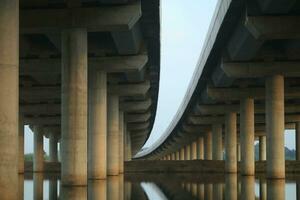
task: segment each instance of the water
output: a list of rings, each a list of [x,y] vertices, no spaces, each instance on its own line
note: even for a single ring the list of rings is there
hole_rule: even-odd
[[[197,174],[134,174],[110,177],[106,180],[89,181],[87,187],[61,187],[58,174],[25,174],[25,176],[20,176],[19,180],[19,188],[21,199],[30,200],[54,200],[58,199],[65,200],[145,200],[187,200],[191,199],[206,200],[254,200],[258,199],[263,200],[300,200],[300,196],[296,194],[300,192],[300,178],[298,182],[297,176],[291,176],[284,180],[267,180],[263,177],[254,177],[250,176],[244,177],[233,174],[224,176],[226,175],[207,174],[203,175]]]

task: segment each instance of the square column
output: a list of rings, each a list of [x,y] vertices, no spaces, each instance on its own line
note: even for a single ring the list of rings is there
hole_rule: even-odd
[[[237,130],[236,126],[237,118],[236,113],[232,112],[226,114],[225,125],[225,149],[226,153],[225,166],[225,172],[230,173],[237,173]]]
[[[18,159],[16,159],[18,156],[18,132],[19,98],[19,30],[19,0],[0,0],[0,51],[0,91],[1,95],[0,102],[0,127],[1,125],[0,134],[0,189],[1,199],[8,200],[17,199],[17,192],[14,192],[18,186]]]
[[[89,103],[88,107],[89,113],[88,127],[89,125],[88,134],[88,179],[106,179],[107,173],[107,74],[104,72],[94,71],[90,70],[89,77]]]
[[[64,30],[62,34],[62,120],[61,155],[62,159],[61,164],[61,177],[62,185],[68,185],[72,186],[79,185],[87,185],[87,84],[87,70],[88,66],[87,57],[87,33],[86,29],[80,28],[74,28],[72,29]]]
[[[20,114],[19,117],[19,133],[18,150],[18,172],[20,173],[24,173],[24,120],[22,116]]]
[[[212,160],[212,133],[213,132],[209,131],[205,134],[204,139],[204,159],[207,160]]]
[[[285,164],[284,133],[284,78],[281,74],[266,78],[266,120],[267,142],[267,178],[285,178]]]
[[[53,162],[58,162],[58,136],[59,138],[58,133],[52,132],[51,131],[49,138],[49,151],[50,161]]]
[[[254,140],[255,136],[254,131],[254,100],[251,98],[246,98],[242,100],[241,99],[240,112],[240,143],[242,147],[241,149],[240,147],[241,157],[241,174],[246,175],[254,175],[255,173],[255,168],[254,147]]]
[[[120,110],[119,113],[119,156],[120,154],[119,163],[119,173],[122,174],[124,173],[124,112]]]
[[[204,158],[204,141],[203,137],[199,137],[197,141],[197,159],[199,160],[203,160]]]
[[[213,160],[223,160],[223,149],[222,132],[222,124],[213,124],[212,127],[212,144],[213,148],[212,157]]]
[[[39,126],[35,126],[33,127],[34,137],[34,150],[33,167],[33,172],[43,172],[44,170],[44,157],[43,140],[43,127]]]
[[[266,136],[260,136],[259,139],[259,160],[261,161],[265,161],[266,159]]]
[[[110,175],[118,175],[119,173],[119,161],[120,157],[119,152],[119,140],[120,136],[119,129],[119,97],[116,95],[109,95],[108,100],[108,127],[107,148],[107,174]]]

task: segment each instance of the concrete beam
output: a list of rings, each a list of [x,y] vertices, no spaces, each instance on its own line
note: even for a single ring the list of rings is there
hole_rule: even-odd
[[[202,126],[198,125],[184,124],[183,126],[182,124],[182,129],[184,132],[193,133],[199,134],[203,134],[210,130],[212,128],[209,126]]]
[[[285,16],[279,15],[281,16],[247,16],[245,23],[245,26],[254,37],[259,40],[264,40],[285,39],[299,39],[300,37],[300,17],[298,16]]]
[[[27,101],[46,101],[52,99],[60,99],[61,97],[61,88],[56,86],[47,86],[45,87],[32,87],[20,88],[20,99]]]
[[[144,130],[150,127],[150,123],[148,120],[147,122],[137,123],[128,123],[127,125],[127,129],[130,131]]]
[[[29,125],[57,125],[61,124],[61,117],[57,116],[52,116],[54,117],[24,117],[24,124]]]
[[[144,101],[138,101],[122,102],[120,104],[120,109],[126,112],[132,112],[147,111],[150,107],[152,104],[152,102],[150,98]]]
[[[51,9],[38,9],[24,10],[20,11],[20,29],[23,34],[30,33],[39,33],[60,32],[61,30],[73,27],[84,27],[90,32],[117,31],[123,31],[130,30],[141,17],[141,6],[139,1],[134,3],[125,5],[117,6],[105,6],[101,7],[79,8]]]
[[[125,118],[127,123],[131,123],[146,122],[150,119],[151,115],[151,112],[146,112],[148,113],[138,114],[127,114]]]
[[[207,90],[207,95],[214,100],[219,101],[228,101],[239,100],[243,98],[250,97],[254,98],[255,99],[265,99],[265,88],[261,87],[245,88],[218,88],[208,87]],[[285,99],[300,98],[299,87],[289,87],[285,89]]]
[[[148,61],[148,55],[137,55],[135,56],[125,56],[103,57],[92,57],[88,59],[88,63],[89,69],[94,70],[104,71],[108,73],[116,73],[123,72],[128,73],[132,72],[141,71]],[[36,59],[20,59],[20,75],[44,74],[61,74],[61,59],[49,58],[40,58]]]
[[[25,105],[20,105],[20,112],[25,115],[51,115],[60,114],[61,112],[61,104],[29,104]]]
[[[299,71],[300,62],[296,61],[287,61],[285,62],[249,62],[223,63],[221,67],[227,76],[233,78],[258,78],[279,74],[283,75],[286,77],[300,77],[300,69]]]
[[[108,93],[113,94],[115,94],[121,96],[135,96],[144,95],[147,93],[151,86],[149,81],[146,81],[142,83],[131,84],[127,84],[111,85],[108,86]]]
[[[296,0],[260,0],[256,1],[258,2],[260,6],[262,11],[265,13],[277,13],[275,14],[282,13],[287,13],[292,7],[295,4]]]

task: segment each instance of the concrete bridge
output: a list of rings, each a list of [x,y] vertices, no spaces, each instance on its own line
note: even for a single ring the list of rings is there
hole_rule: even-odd
[[[87,179],[104,179],[109,175],[117,175],[123,173],[124,169],[123,164],[125,160],[130,160],[132,155],[136,154],[146,141],[151,131],[155,117],[158,93],[160,64],[160,16],[159,1],[96,0],[0,0],[0,105],[0,187],[1,199],[17,199],[15,189],[18,184],[18,173],[24,173],[24,125],[29,125],[34,134],[34,151],[33,172],[45,172],[45,164],[43,156],[43,136],[50,138],[50,162],[58,162],[58,141],[60,144],[61,170],[61,184],[69,186],[87,185]]]
[[[299,99],[300,67],[299,56],[300,45],[299,41],[300,37],[300,5],[298,1],[292,0],[259,0],[251,1],[229,0],[220,0],[218,4],[195,72],[183,102],[176,115],[161,139],[156,142],[154,146],[144,149],[137,155],[135,159],[160,160],[225,160],[224,173],[236,173],[238,169],[238,163],[240,159],[240,174],[245,175],[255,175],[254,141],[259,140],[260,160],[266,162],[266,172],[268,178],[285,178],[285,166],[284,129],[296,129],[296,160],[300,160],[300,130]]]

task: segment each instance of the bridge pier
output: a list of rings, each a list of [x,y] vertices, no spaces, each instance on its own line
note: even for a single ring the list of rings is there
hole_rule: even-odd
[[[43,172],[44,170],[44,157],[43,140],[43,127],[39,126],[35,126],[33,127],[34,137],[34,150],[33,167],[33,172]]]
[[[180,160],[185,160],[185,149],[183,146],[180,150]]]
[[[204,158],[204,141],[203,137],[199,137],[197,141],[197,159],[199,160],[203,160]]]
[[[284,77],[281,75],[274,75],[266,79],[266,120],[267,142],[267,178],[285,178],[285,157],[284,152],[285,154],[284,143],[284,126],[285,128],[284,119]]]
[[[237,171],[237,145],[236,122],[237,122],[236,118],[236,113],[232,112],[226,114],[225,127],[225,149],[226,153],[225,166],[225,172],[230,173],[236,173]]]
[[[62,185],[87,185],[87,106],[87,71],[88,67],[87,58],[87,31],[83,28],[75,28],[73,29],[68,29],[63,31],[62,36],[62,126],[61,149],[62,162],[61,163],[61,180]]]
[[[213,124],[212,127],[212,140],[213,152],[212,159],[215,160],[222,160],[223,158],[223,147],[222,130],[222,124]]]
[[[259,160],[261,161],[265,161],[266,159],[266,136],[259,136]]]
[[[255,171],[254,166],[255,166],[254,151],[254,99],[250,98],[246,98],[242,100],[241,99],[240,108],[240,143],[242,147],[241,149],[240,147],[241,157],[241,174],[244,175],[254,175]]]
[[[9,199],[17,199],[17,193],[14,192],[18,185],[18,159],[15,158],[18,156],[18,151],[16,147],[18,144],[18,117],[19,111],[18,107],[19,103],[19,92],[18,88],[19,84],[19,29],[19,0],[0,0],[1,7],[0,8],[1,15],[0,20],[0,31],[1,29],[0,38],[0,87],[1,96],[0,105],[0,118],[2,119],[0,123],[1,126],[0,133],[0,191],[4,200]]]
[[[108,100],[108,127],[107,148],[107,175],[118,175],[119,173],[119,158],[120,160],[119,151],[119,141],[120,137],[119,126],[119,97],[116,95],[109,95]]]
[[[194,141],[191,145],[191,160],[196,160],[197,158],[197,141]]]
[[[185,148],[185,160],[191,160],[191,146],[190,145],[186,145]]]
[[[50,161],[53,162],[58,162],[58,137],[57,133],[51,132],[49,138],[49,153]]]
[[[207,160],[212,160],[212,133],[213,132],[209,131],[205,133],[204,140],[204,159]]]

